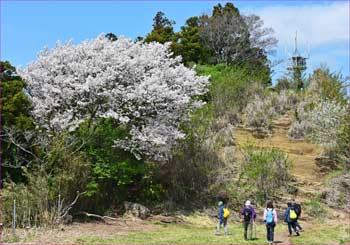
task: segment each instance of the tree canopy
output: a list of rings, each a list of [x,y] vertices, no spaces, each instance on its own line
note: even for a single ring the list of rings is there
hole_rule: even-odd
[[[71,43],[63,44],[58,43],[55,48],[43,50],[36,61],[28,65],[25,70],[20,71],[21,76],[27,81],[33,104],[33,113],[39,125],[48,131],[55,132],[66,130],[74,130],[83,122],[89,119],[92,123],[99,118],[112,118],[129,129],[130,137],[123,139],[116,139],[116,145],[132,152],[138,157],[145,156],[158,160],[167,158],[176,140],[185,137],[179,127],[182,121],[186,119],[188,112],[203,103],[195,98],[207,92],[208,77],[197,76],[195,71],[187,68],[181,64],[179,58],[172,58],[169,49],[169,44],[165,45],[156,42],[148,44],[136,43],[124,38],[119,38],[113,42],[101,35],[96,39],[88,41],[75,45]]]

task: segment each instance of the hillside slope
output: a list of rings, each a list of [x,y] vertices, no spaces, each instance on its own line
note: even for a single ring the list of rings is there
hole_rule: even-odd
[[[296,187],[298,188],[297,199],[302,201],[308,199],[309,199],[318,194],[322,191],[322,184],[325,178],[324,174],[322,174],[316,164],[315,160],[320,154],[322,149],[316,145],[306,141],[291,141],[287,136],[287,132],[291,122],[291,118],[288,114],[273,121],[273,126],[272,133],[270,136],[263,138],[257,138],[253,136],[253,133],[246,129],[242,128],[236,128],[235,133],[236,143],[241,146],[248,143],[253,143],[260,147],[272,147],[277,148],[288,154],[289,159],[292,161],[293,165],[292,170],[292,174],[296,179]]]

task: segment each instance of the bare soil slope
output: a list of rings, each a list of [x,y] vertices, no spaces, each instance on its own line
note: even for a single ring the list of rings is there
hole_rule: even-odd
[[[273,121],[273,126],[272,133],[269,137],[261,138],[253,137],[253,133],[248,130],[241,128],[236,128],[235,135],[237,144],[241,146],[247,143],[254,143],[261,147],[271,147],[278,148],[288,154],[290,160],[293,162],[292,173],[297,179],[298,195],[298,200],[303,200],[308,199],[317,194],[320,193],[323,181],[325,177],[320,171],[315,162],[315,160],[321,153],[322,149],[318,146],[306,141],[291,141],[286,134],[291,123],[290,115],[286,115]]]

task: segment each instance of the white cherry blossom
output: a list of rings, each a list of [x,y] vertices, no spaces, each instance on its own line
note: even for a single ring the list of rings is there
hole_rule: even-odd
[[[95,120],[102,117],[113,118],[121,124],[128,124],[131,128],[129,139],[116,139],[117,145],[131,151],[138,156],[146,156],[160,160],[169,157],[170,151],[176,140],[185,137],[179,128],[181,122],[187,119],[190,111],[203,103],[195,98],[207,92],[208,77],[197,76],[195,71],[184,66],[181,62],[181,57],[173,58],[169,50],[170,44],[151,43],[145,44],[139,42],[135,43],[128,39],[121,37],[112,42],[101,35],[97,39],[85,41],[75,46],[71,41],[65,44],[57,43],[53,49],[44,49],[39,55],[37,60],[27,65],[26,69],[19,70],[19,74],[27,81],[29,91],[34,107],[33,114],[38,124],[50,131],[73,130],[82,122],[88,119]]]

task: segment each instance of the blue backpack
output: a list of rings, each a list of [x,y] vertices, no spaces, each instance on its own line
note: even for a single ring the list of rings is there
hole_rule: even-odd
[[[273,209],[270,210],[266,209],[267,213],[266,218],[266,222],[267,224],[271,224],[274,223],[273,213]]]

